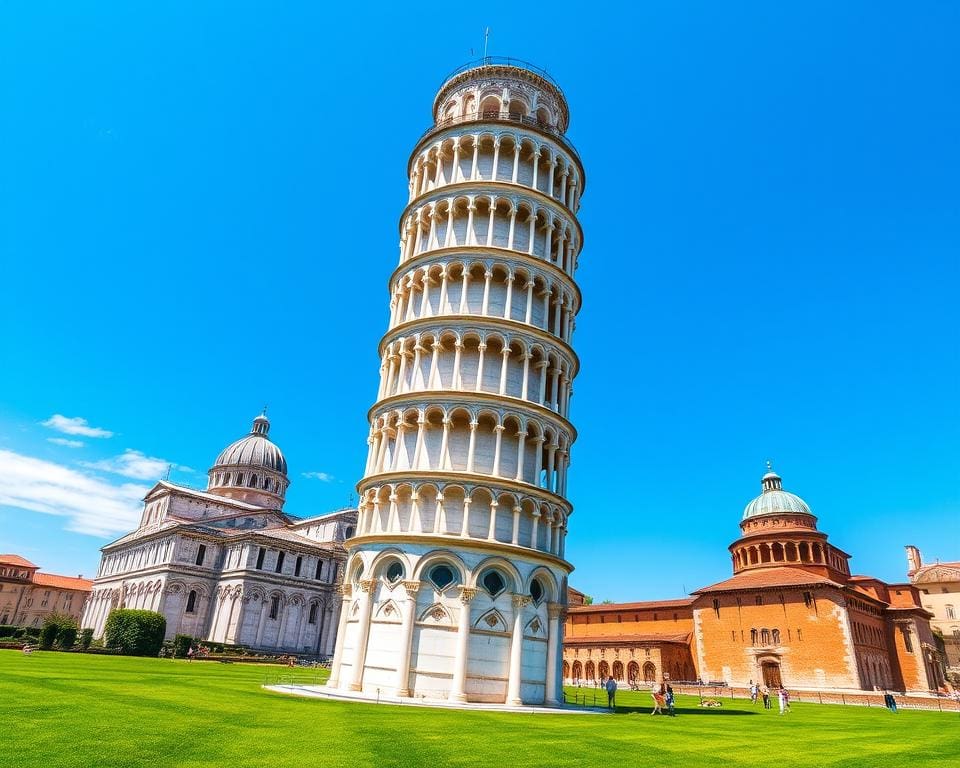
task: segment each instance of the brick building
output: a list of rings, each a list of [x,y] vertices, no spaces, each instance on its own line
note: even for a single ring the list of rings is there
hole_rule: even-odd
[[[908,565],[908,578],[920,591],[923,606],[933,614],[931,625],[935,633],[939,634],[943,643],[944,665],[955,675],[960,675],[960,562],[943,562],[937,561],[924,565],[920,549],[909,544],[906,548]]]
[[[569,607],[564,648],[564,677],[571,681],[589,681],[609,675],[622,681],[703,680],[744,687],[757,680],[771,687],[783,684],[791,688],[869,690],[880,688],[923,692],[943,686],[930,623],[931,613],[922,606],[919,590],[911,584],[887,584],[872,577],[851,575],[848,563],[851,556],[828,541],[804,500],[782,489],[781,478],[770,470],[762,479],[762,494],[748,504],[740,524],[741,537],[730,546],[733,576],[695,591],[689,597],[675,600]]]
[[[79,620],[85,603],[91,592],[92,580],[39,572],[38,566],[15,554],[0,554],[0,624],[36,627],[41,626],[48,615],[55,613],[71,616]]]

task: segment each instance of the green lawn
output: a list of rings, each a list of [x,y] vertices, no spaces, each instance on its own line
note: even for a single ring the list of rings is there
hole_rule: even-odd
[[[648,716],[649,695],[619,692],[620,715],[578,716],[485,713],[342,703],[277,695],[260,689],[266,672],[278,669],[254,666],[38,652],[29,657],[15,651],[0,651],[0,765],[4,768],[64,768],[68,766],[184,767],[323,766],[497,766],[657,766],[825,766],[878,767],[948,765],[960,760],[960,715],[906,710],[895,716],[882,709],[796,704],[787,716],[764,712],[746,702],[726,700],[720,710],[698,710],[695,699],[680,697],[677,718]]]

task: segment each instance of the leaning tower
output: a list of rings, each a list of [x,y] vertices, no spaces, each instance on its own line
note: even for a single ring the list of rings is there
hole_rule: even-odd
[[[434,99],[433,124],[417,142],[408,164],[409,202],[400,217],[400,261],[390,278],[390,322],[378,348],[381,360],[379,396],[370,411],[369,453],[360,495],[358,531],[352,540],[343,590],[344,603],[329,688],[381,695],[515,704],[555,702],[562,698],[560,673],[566,580],[572,566],[563,557],[570,508],[564,492],[575,431],[568,416],[573,380],[579,364],[570,342],[581,297],[574,276],[583,237],[576,215],[585,180],[579,157],[567,137],[568,107],[560,88],[545,71],[510,60],[486,59],[450,74]]]

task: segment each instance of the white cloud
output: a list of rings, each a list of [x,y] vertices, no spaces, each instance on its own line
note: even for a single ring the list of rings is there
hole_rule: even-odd
[[[79,417],[66,417],[60,414],[55,414],[41,424],[42,425],[63,433],[73,435],[80,435],[93,438],[109,438],[113,436],[113,432],[97,427],[90,427],[86,419]]]
[[[122,454],[115,457],[94,462],[81,462],[81,465],[88,468],[100,470],[139,480],[158,480],[167,472],[168,467],[184,472],[194,472],[191,468],[169,462],[161,458],[149,457],[137,450],[128,449]]]
[[[0,505],[69,518],[68,530],[99,536],[108,536],[133,530],[139,520],[142,499],[150,487],[131,483],[114,486],[104,481],[58,464],[0,449]]]
[[[47,439],[48,442],[59,445],[72,448],[82,448],[85,444],[83,441],[67,439],[68,438],[52,437]]]
[[[320,480],[324,482],[331,482],[335,479],[334,476],[325,472],[312,471],[310,472],[303,472],[302,475],[303,477],[312,479],[316,479]]]

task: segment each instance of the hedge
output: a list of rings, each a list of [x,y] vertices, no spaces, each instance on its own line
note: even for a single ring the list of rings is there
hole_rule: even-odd
[[[181,634],[176,634],[173,640],[173,649],[174,657],[186,657],[190,648],[194,643],[194,639],[192,636]]]
[[[118,609],[111,612],[106,623],[104,639],[105,647],[119,649],[121,653],[128,655],[147,656],[157,656],[162,645],[166,627],[166,621],[163,615],[152,611],[129,609]]]
[[[60,647],[68,650],[74,646],[77,634],[77,623],[75,619],[69,616],[58,614],[52,614],[47,616],[41,629],[39,643],[41,649],[51,649],[55,643]]]
[[[80,638],[80,648],[85,651],[89,648],[93,638],[93,634],[94,630],[91,628],[85,628],[81,631]]]

